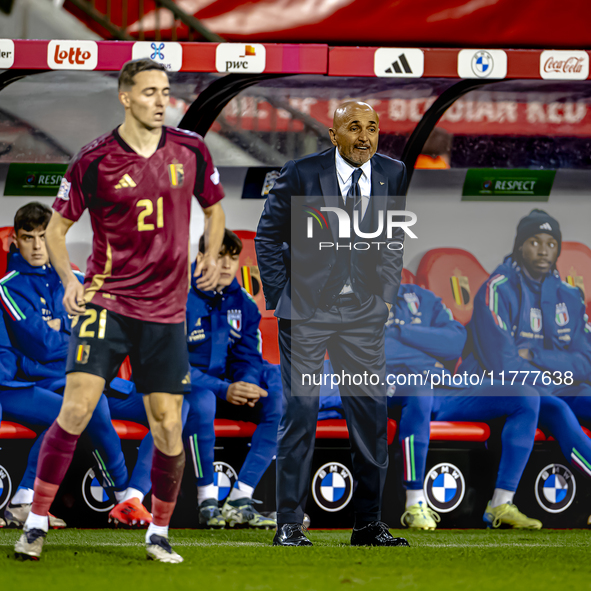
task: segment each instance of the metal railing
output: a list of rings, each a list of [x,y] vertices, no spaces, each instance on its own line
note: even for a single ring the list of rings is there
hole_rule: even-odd
[[[132,2],[125,0],[108,0],[100,3],[105,12],[98,9],[96,0],[67,0],[66,4],[76,7],[109,33],[116,40],[136,40],[133,36],[129,34],[128,29],[129,22],[137,23],[139,40],[151,40],[158,41],[162,40],[161,15],[161,10],[167,11],[171,14],[173,22],[169,40],[174,41],[181,39],[191,41],[209,41],[216,42],[225,41],[222,37],[208,30],[198,19],[182,10],[173,0],[153,0],[156,7],[154,12],[155,20],[154,31],[147,36],[143,26],[144,17],[153,10],[146,11],[144,0],[136,0]],[[115,22],[113,11],[114,5],[120,8],[120,18]],[[135,14],[131,14],[129,5],[133,5]]]

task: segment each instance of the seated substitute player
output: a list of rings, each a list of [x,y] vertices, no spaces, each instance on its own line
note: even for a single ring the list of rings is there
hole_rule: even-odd
[[[56,271],[51,267],[45,244],[45,231],[53,210],[47,206],[33,201],[17,210],[14,221],[14,241],[9,258],[7,275],[1,280],[0,297],[11,343],[18,352],[18,379],[24,381],[23,387],[0,393],[0,400],[8,417],[36,426],[49,427],[57,418],[63,398],[55,393],[64,387],[66,360],[71,324],[62,302],[64,290]],[[107,402],[103,395],[88,426],[89,435],[94,448],[93,453],[105,488],[113,489],[116,498],[122,498],[127,485],[127,471],[119,439],[112,425]],[[4,512],[8,525],[22,527],[31,509],[33,498],[33,487],[38,455],[43,437],[42,433],[31,450],[24,478]],[[49,515],[49,526],[54,527],[66,527],[63,521]]]
[[[528,518],[517,509],[512,500],[532,449],[538,417],[539,399],[534,388],[518,385],[501,387],[497,385],[437,388],[435,397],[428,383],[421,385],[408,379],[406,384],[391,386],[388,391],[389,413],[400,413],[399,438],[403,454],[403,484],[406,490],[406,510],[401,519],[402,524],[415,529],[435,530],[440,516],[428,507],[423,489],[430,434],[430,421],[484,421],[502,417],[506,418],[502,433],[502,453],[494,492],[483,517],[489,527],[498,527],[503,524],[516,528],[539,529],[543,525],[537,520]],[[400,382],[399,376],[435,375],[451,375],[442,362],[458,359],[466,340],[466,332],[463,326],[452,318],[451,313],[434,293],[415,285],[401,284],[397,304],[387,323],[385,344],[387,371]]]
[[[187,301],[187,339],[191,369],[191,388],[189,413],[184,430],[184,439],[188,442],[197,480],[200,523],[206,527],[215,528],[242,526],[261,528],[276,527],[276,521],[261,515],[254,507],[253,492],[276,453],[278,427],[281,416],[282,393],[280,368],[262,360],[259,324],[261,316],[253,299],[239,284],[236,278],[242,244],[237,235],[226,229],[223,244],[219,254],[220,276],[215,292],[202,290],[193,282]],[[259,422],[252,439],[251,447],[235,483],[220,512],[214,484],[214,421],[217,406],[217,416],[242,420]],[[204,240],[202,236],[199,243],[198,262],[204,255]]]
[[[43,440],[38,462],[33,505],[15,549],[16,557],[39,559],[47,529],[47,512],[70,463],[80,434],[86,427],[106,384],[114,378],[122,361],[129,355],[138,392],[147,393],[144,400],[155,444],[151,471],[153,520],[146,533],[147,558],[176,564],[183,561],[168,542],[168,527],[180,486],[185,462],[182,440],[181,409],[184,392],[189,390],[188,356],[185,338],[185,314],[189,267],[188,252],[191,197],[195,194],[206,216],[206,253],[196,268],[201,289],[212,289],[218,282],[217,256],[223,238],[224,214],[219,202],[224,195],[204,140],[196,134],[162,126],[170,90],[166,67],[149,59],[127,61],[119,75],[119,99],[125,110],[124,124],[83,148],[70,165],[62,182],[46,234],[46,242],[51,260],[65,287],[64,308],[74,316],[68,355],[66,384],[62,409]],[[93,229],[93,251],[88,261],[84,288],[72,273],[65,241],[67,231],[88,208]]]
[[[512,254],[495,270],[476,295],[471,326],[473,341],[470,354],[462,365],[461,370],[495,372],[495,379],[500,379],[499,372],[504,371],[505,382],[510,381],[517,371],[517,380],[533,384],[540,395],[540,427],[554,436],[568,461],[587,476],[591,476],[591,441],[583,432],[577,419],[591,420],[591,386],[584,382],[589,379],[591,363],[590,331],[580,290],[562,281],[556,269],[556,261],[560,254],[562,238],[559,222],[542,210],[536,209],[519,221]]]

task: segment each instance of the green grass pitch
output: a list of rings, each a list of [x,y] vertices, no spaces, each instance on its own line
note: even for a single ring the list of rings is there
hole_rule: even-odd
[[[311,530],[310,536],[315,545],[311,548],[275,548],[271,546],[273,531],[218,531],[171,530],[171,541],[186,561],[181,565],[167,565],[146,561],[143,547],[144,531],[82,530],[50,531],[41,562],[16,562],[13,557],[13,547],[20,531],[0,529],[0,590],[5,591],[96,591],[166,591],[173,590],[234,591],[279,590],[318,591],[358,589],[369,591],[389,590],[488,591],[533,589],[558,591],[591,588],[591,533],[585,530],[544,530],[536,532],[469,530],[443,530],[432,532],[411,532],[392,529],[393,535],[406,535],[412,548],[358,548],[349,546],[350,531]]]

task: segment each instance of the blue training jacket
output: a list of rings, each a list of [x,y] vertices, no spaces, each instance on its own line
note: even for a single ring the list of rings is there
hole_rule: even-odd
[[[459,372],[478,373],[493,371],[495,379],[501,379],[498,372],[505,371],[505,384],[514,377],[509,371],[535,371],[544,370],[565,372],[572,371],[574,381],[588,380],[591,357],[590,331],[580,290],[561,281],[557,272],[547,274],[543,282],[537,282],[526,276],[523,271],[509,255],[480,288],[474,301],[474,310],[469,326],[470,337]],[[535,374],[530,373],[524,382],[545,389],[545,393],[552,393],[563,386],[554,384],[544,385],[539,374],[534,385]],[[533,355],[531,362],[518,355],[518,349],[530,349]],[[519,374],[515,382],[522,384],[525,374]]]
[[[191,369],[191,385],[209,389],[225,401],[229,383],[240,381],[261,385],[263,361],[261,351],[262,344],[259,326],[261,316],[256,304],[250,295],[241,287],[236,279],[220,293],[200,291],[195,284],[197,278],[192,276],[192,283],[187,302],[187,339]],[[193,262],[192,273],[196,269]]]
[[[390,313],[385,332],[385,347],[387,372],[394,374],[421,374],[425,376],[429,373],[450,374],[441,362],[456,359],[460,356],[466,340],[467,333],[463,326],[453,318],[451,312],[433,292],[412,284],[402,284],[399,289],[396,307]]]
[[[71,322],[63,305],[64,288],[55,269],[49,265],[38,267],[31,266],[17,251],[12,251],[8,263],[8,272],[0,281],[0,299],[9,336],[12,344],[20,354],[19,373],[22,378],[33,380],[48,377],[64,376],[71,326]],[[46,322],[56,318],[61,320],[59,332],[53,329]]]

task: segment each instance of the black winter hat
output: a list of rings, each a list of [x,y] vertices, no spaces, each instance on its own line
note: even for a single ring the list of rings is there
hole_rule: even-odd
[[[519,249],[527,239],[537,234],[546,233],[552,236],[557,240],[558,246],[558,256],[560,255],[561,249],[562,238],[560,226],[557,220],[542,210],[538,209],[533,209],[530,214],[520,220],[517,229],[513,251],[513,256],[517,255]]]

